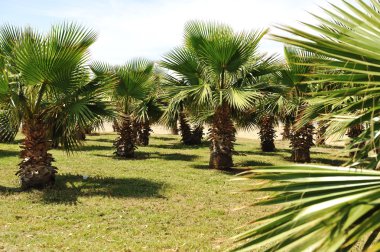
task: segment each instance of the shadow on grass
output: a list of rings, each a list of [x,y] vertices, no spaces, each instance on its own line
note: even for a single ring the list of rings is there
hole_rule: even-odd
[[[86,140],[89,141],[99,142],[106,143],[114,143],[116,138],[115,136],[115,139],[101,138],[92,139],[92,138]]]
[[[43,201],[47,203],[53,203],[74,204],[78,201],[78,197],[85,197],[100,196],[114,198],[149,198],[147,197],[162,198],[160,191],[164,184],[139,178],[123,178],[101,177],[90,177],[85,180],[81,175],[65,174],[62,175],[58,175],[56,179],[56,183],[53,188],[43,190]]]
[[[212,170],[213,170],[226,174],[231,175],[235,175],[245,171],[251,170],[248,168],[241,168],[237,166],[235,168],[227,169],[229,170],[224,170],[210,169],[208,165],[198,164],[196,165],[192,165],[191,167],[195,169]]]
[[[17,193],[22,192],[21,188],[17,187],[8,187],[0,186],[0,193],[5,195],[9,194],[13,194]]]
[[[331,159],[327,158],[313,158],[312,156],[311,160],[312,158],[312,163],[320,163],[326,165],[336,166],[340,166],[346,163],[346,161],[342,160]]]
[[[167,137],[163,136],[150,136],[151,139],[162,140],[166,141],[173,140],[177,140],[177,138],[178,136]]]
[[[272,152],[264,152],[260,149],[253,149],[255,150],[241,151],[237,151],[237,155],[240,156],[254,155],[267,156],[283,156],[287,154],[288,152],[290,155],[291,151],[292,150],[286,149],[276,149],[276,151]]]
[[[7,157],[19,157],[19,153],[21,152],[17,151],[5,150],[0,150],[0,158]]]
[[[198,149],[202,148],[209,147],[209,142],[205,141],[198,145],[186,145],[182,143],[164,144],[152,144],[147,147],[149,147],[165,149]]]
[[[84,179],[82,175],[64,174],[62,175],[57,175],[55,184],[52,188],[48,188],[41,190],[42,194],[42,201],[49,204],[76,204],[79,197],[88,197],[99,196],[113,198],[163,198],[160,192],[164,185],[165,184],[161,183],[139,178],[123,178],[101,177],[91,177]],[[33,193],[35,190],[23,191],[18,188],[13,188],[0,186],[0,193],[6,195],[6,194],[25,193]]]
[[[116,160],[125,161],[141,160],[150,159],[159,159],[173,161],[192,161],[200,157],[201,156],[188,154],[173,153],[169,153],[151,152],[136,151],[135,153],[135,157],[133,158],[129,158],[129,159],[118,157],[113,154],[106,155],[102,154],[94,154],[94,156],[104,157],[111,158]]]
[[[239,162],[234,166],[238,167],[242,167],[246,168],[249,167],[266,166],[273,166],[273,164],[267,162],[261,161],[250,160],[246,160],[246,161]]]
[[[96,145],[84,145],[78,148],[79,152],[80,151],[92,152],[90,151],[101,151],[106,150],[111,151],[115,149],[115,147],[111,145],[110,146]]]

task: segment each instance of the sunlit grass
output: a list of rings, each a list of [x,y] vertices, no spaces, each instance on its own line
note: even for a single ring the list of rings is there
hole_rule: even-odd
[[[136,160],[120,160],[113,158],[113,149],[112,142],[116,135],[89,136],[82,151],[68,157],[61,149],[52,151],[59,169],[56,186],[49,190],[22,192],[18,190],[17,178],[14,174],[17,168],[19,148],[17,144],[0,144],[0,235],[0,250],[12,250],[39,251],[43,249],[82,251],[120,251],[124,250],[141,251],[157,251],[222,250],[231,246],[230,237],[242,231],[235,228],[273,211],[273,207],[252,207],[237,211],[235,209],[254,202],[264,195],[255,193],[233,193],[249,187],[245,182],[230,181],[235,172],[229,173],[207,169],[209,149],[207,143],[199,147],[188,147],[181,144],[176,136],[157,135],[151,138],[151,146],[138,148]],[[266,165],[291,164],[285,159],[290,155],[287,142],[276,142],[279,152],[268,154],[260,152],[258,140],[239,139],[236,148],[239,155],[234,158],[237,169],[243,169]],[[312,155],[316,163],[341,164],[345,159],[337,156],[340,150],[333,148],[314,148]]]

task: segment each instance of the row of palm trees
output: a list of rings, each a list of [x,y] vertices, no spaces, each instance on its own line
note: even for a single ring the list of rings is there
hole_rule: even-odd
[[[378,39],[380,35],[380,3],[376,0],[364,1],[356,0],[356,5],[343,1],[346,9],[332,5],[333,11],[325,10],[329,18],[317,17],[319,25],[305,24],[312,32],[285,26],[280,28],[289,35],[271,35],[273,39],[285,44],[285,59],[260,53],[257,46],[268,31],[236,32],[225,24],[189,21],[185,27],[183,44],[166,54],[158,64],[144,59],[135,59],[121,66],[113,66],[99,62],[89,64],[89,48],[97,38],[93,31],[74,24],[54,25],[47,34],[41,34],[30,28],[21,29],[6,24],[0,31],[0,138],[7,141],[13,138],[21,125],[24,136],[18,174],[23,188],[42,187],[53,184],[57,170],[52,164],[54,160],[49,151],[54,146],[60,145],[69,153],[82,143],[78,133],[90,127],[100,127],[105,120],[112,121],[119,136],[114,143],[117,157],[133,158],[138,144],[145,145],[149,143],[150,125],[158,121],[174,128],[179,121],[183,144],[199,144],[202,138],[203,126],[209,125],[210,156],[209,167],[217,169],[228,169],[232,168],[236,129],[258,127],[263,151],[275,151],[274,127],[279,121],[284,124],[284,138],[289,138],[292,149],[291,159],[296,162],[310,162],[310,149],[313,144],[314,122],[318,122],[318,144],[323,144],[329,136],[347,134],[352,138],[349,148],[352,167],[377,169],[379,165],[379,86],[380,59]],[[379,174],[375,171],[340,168],[299,166],[255,169],[244,175],[249,178],[269,179],[279,183],[254,190],[278,192],[274,196],[256,204],[294,203],[284,209],[259,220],[261,224],[238,237],[244,244],[237,250],[250,250],[263,247],[270,251],[300,251],[304,250],[325,251],[349,250],[361,239],[365,239],[364,249],[372,247],[375,252],[380,245],[372,246],[379,232]]]
[[[259,127],[263,151],[274,151],[275,125],[280,119],[292,126],[303,112],[305,91],[298,85],[304,78],[298,75],[310,71],[310,67],[299,66],[296,61],[306,61],[310,58],[297,49],[286,48],[286,62],[281,62],[278,57],[259,53],[258,46],[267,30],[252,32],[234,32],[232,28],[224,24],[192,21],[186,24],[183,44],[166,54],[158,64],[145,59],[134,59],[121,66],[114,66],[101,62],[89,63],[89,47],[96,41],[96,35],[92,30],[70,23],[54,26],[46,35],[29,28],[19,28],[9,25],[3,26],[0,31],[1,72],[0,87],[0,136],[3,141],[13,140],[20,126],[25,137],[22,143],[21,160],[18,173],[23,188],[42,187],[53,184],[57,170],[52,164],[54,160],[48,150],[60,146],[70,153],[81,144],[88,129],[100,127],[104,121],[112,121],[119,136],[115,141],[115,155],[121,158],[134,158],[137,145],[148,145],[152,123],[160,122],[173,127],[179,123],[183,144],[201,144],[204,124],[209,125],[208,138],[210,142],[210,168],[229,169],[233,166],[233,158],[236,127],[246,128]],[[297,162],[310,162],[309,150],[312,144],[312,124],[299,129],[294,126],[289,136],[293,149],[292,159]]]

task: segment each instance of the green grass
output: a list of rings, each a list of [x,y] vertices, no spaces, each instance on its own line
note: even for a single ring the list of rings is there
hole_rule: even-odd
[[[116,135],[102,135],[89,137],[81,151],[69,156],[60,150],[52,151],[59,169],[56,186],[50,190],[19,192],[17,178],[14,174],[17,169],[19,148],[17,144],[0,144],[0,250],[13,251],[69,250],[74,251],[121,251],[125,250],[138,251],[195,251],[224,250],[231,246],[230,237],[245,229],[235,229],[254,219],[274,211],[274,207],[251,207],[236,211],[235,209],[254,202],[265,195],[256,193],[234,193],[249,187],[249,182],[230,181],[234,174],[207,169],[208,156],[209,152],[207,143],[199,147],[186,147],[179,143],[179,138],[174,136],[152,136],[150,147],[139,147],[136,160],[114,160],[112,142]],[[263,165],[292,164],[285,159],[290,155],[287,142],[276,142],[278,152],[270,154],[260,152],[258,141],[238,139],[236,149],[239,155],[234,158],[237,169],[252,168]],[[339,150],[335,148],[313,148],[313,162],[328,164],[341,164],[345,159],[338,156]],[[89,176],[88,180],[82,177]]]

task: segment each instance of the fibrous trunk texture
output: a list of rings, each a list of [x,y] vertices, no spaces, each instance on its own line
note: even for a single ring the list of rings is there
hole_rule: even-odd
[[[288,121],[286,121],[283,127],[282,140],[288,140],[290,139],[291,127],[291,123]]]
[[[203,135],[203,126],[201,125],[197,125],[199,126],[196,126],[192,132],[191,143],[191,145],[200,145],[202,141]]]
[[[175,125],[174,125],[170,128],[171,132],[171,134],[176,135],[180,134],[179,133],[178,127],[176,122]]]
[[[152,130],[150,127],[150,125],[149,121],[144,121],[146,122],[140,123],[138,134],[138,144],[142,145],[143,146],[147,146],[149,145],[149,141],[150,133]]]
[[[184,112],[180,112],[179,119],[179,130],[181,133],[181,141],[186,145],[191,145],[192,143],[192,134],[191,127],[188,121]]]
[[[130,116],[127,115],[122,118],[120,125],[118,125],[118,132],[119,136],[114,143],[115,148],[116,146],[116,150],[115,152],[116,156],[123,158],[134,158],[135,154],[136,144],[136,135],[135,130],[133,126],[133,122]]]
[[[290,138],[290,146],[292,149],[291,161],[299,163],[307,163],[311,162],[310,153],[310,149],[313,145],[313,133],[314,127],[312,123],[310,122],[299,128],[294,124],[292,127]],[[303,107],[298,114],[296,122],[300,120],[304,111],[305,107]]]
[[[261,147],[262,151],[267,152],[273,152],[275,151],[275,147],[274,140],[276,136],[274,128],[274,120],[273,116],[266,115],[261,118],[260,123],[260,127],[259,134],[261,142]]]
[[[113,121],[112,127],[114,132],[119,132],[119,129],[120,127],[118,122],[115,118]]]
[[[364,128],[362,124],[358,124],[350,127],[347,132],[347,136],[352,139],[351,140],[350,143],[352,144],[355,138],[359,137],[360,135],[364,130]],[[351,151],[349,154],[350,157],[354,157],[357,155],[358,151]],[[359,148],[363,146],[365,144],[363,143],[359,144],[357,144],[351,147],[355,148]]]
[[[22,131],[25,137],[20,148],[22,149],[20,156],[22,159],[17,174],[20,178],[21,187],[24,189],[33,188],[43,188],[48,186],[52,186],[55,182],[55,175],[57,172],[57,167],[52,166],[53,158],[49,152],[51,144],[48,137],[48,128],[42,119],[37,116],[34,118],[26,120],[23,123]]]
[[[221,170],[229,169],[233,166],[233,162],[232,158],[234,147],[234,143],[236,140],[235,135],[236,131],[233,123],[230,117],[230,113],[229,109],[226,105],[222,105],[216,109],[213,120],[213,122],[209,130],[210,150],[210,156],[209,167],[216,169],[223,169]]]
[[[326,144],[326,139],[325,134],[328,127],[328,126],[325,121],[320,121],[319,123],[318,121],[318,126],[316,136],[316,144],[317,146],[321,146]]]
[[[82,141],[86,140],[86,136],[85,129],[83,129],[79,127],[77,127],[76,130],[76,137],[77,139]]]

